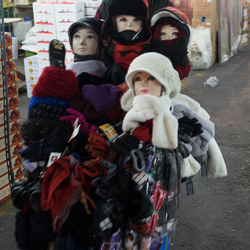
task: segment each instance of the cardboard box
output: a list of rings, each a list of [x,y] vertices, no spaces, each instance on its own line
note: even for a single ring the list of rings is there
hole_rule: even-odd
[[[9,109],[11,109],[17,107],[18,107],[18,96],[16,95],[13,96],[8,98],[9,105]],[[4,107],[3,106],[4,104],[3,99],[4,98],[0,99],[0,110],[3,110]]]
[[[33,10],[34,16],[37,14],[54,14],[55,12],[55,6],[54,4],[46,3],[40,3],[36,2],[34,3],[33,4]]]
[[[38,52],[41,51],[49,51],[49,46],[50,42],[38,42],[37,44],[37,48]],[[38,71],[39,73],[39,68]]]
[[[192,21],[192,28],[196,28],[198,26],[202,26],[206,28],[210,28],[211,34],[211,38],[212,42],[216,42],[217,40],[218,24],[218,20],[212,20],[206,19],[204,22],[199,19],[197,19],[193,18]]]
[[[24,59],[24,67],[29,66],[38,66],[38,56],[36,55],[32,56],[29,57],[25,58]]]
[[[55,13],[58,14],[66,14],[73,13],[82,12],[84,16],[85,5],[84,2],[80,1],[82,2],[67,3],[63,3],[65,4],[61,3],[55,4]]]
[[[41,24],[36,24],[35,27],[36,33],[41,33],[45,35],[48,34],[56,34],[56,27],[55,25]]]
[[[11,193],[9,183],[8,185],[0,189],[0,203],[2,202],[11,196]]]
[[[2,176],[8,172],[7,164],[5,161],[4,163],[0,165],[0,176]]]
[[[46,60],[47,61],[43,60],[39,60],[38,62],[39,68],[39,73],[41,74],[44,68],[48,66],[50,66],[50,62]]]
[[[52,40],[57,38],[58,37],[54,34],[49,34],[48,32],[45,36],[43,33],[36,33],[36,39],[37,43],[40,42],[46,42],[44,43],[49,42]],[[38,57],[39,59],[39,56]]]
[[[18,107],[14,108],[9,110],[9,122],[12,122],[18,119],[20,119],[20,108]],[[0,125],[3,125],[4,123],[4,113],[5,112],[1,111],[2,113],[0,115]]]
[[[198,19],[200,19],[204,17],[207,19],[218,19],[218,11],[217,0],[194,0],[193,5],[193,18]]]
[[[55,17],[56,17],[56,25],[61,24],[71,24],[79,20],[80,19],[85,17],[85,13],[83,10],[82,12],[68,13],[57,13]]]
[[[212,53],[211,64],[213,64],[218,61],[217,58],[218,58],[217,55],[217,43],[216,42],[212,42]]]
[[[53,14],[38,14],[34,15],[34,20],[35,24],[40,24],[55,25],[55,15]]]

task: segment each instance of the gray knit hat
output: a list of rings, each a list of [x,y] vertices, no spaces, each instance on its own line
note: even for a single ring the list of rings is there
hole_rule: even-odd
[[[172,98],[180,91],[181,87],[181,83],[178,72],[174,69],[171,62],[167,57],[155,52],[149,52],[141,55],[132,61],[128,70],[126,77],[126,82],[129,88],[129,89],[123,96],[121,100],[121,104],[123,109],[127,112],[132,106],[132,102],[135,97],[133,87],[133,78],[136,73],[144,71],[148,73],[157,79],[165,88],[166,92],[165,94]]]

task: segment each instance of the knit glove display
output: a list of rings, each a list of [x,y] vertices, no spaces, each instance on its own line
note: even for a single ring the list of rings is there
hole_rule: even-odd
[[[192,150],[192,146],[191,145],[192,142],[191,138],[202,133],[203,133],[202,125],[197,121],[199,120],[195,118],[191,119],[189,117],[185,116],[181,117],[183,118],[178,119],[179,126],[178,129],[178,148],[183,157],[183,158],[187,158]]]
[[[83,132],[87,134],[90,134],[88,133],[97,129],[97,126],[88,123],[83,115],[83,114],[76,110],[71,108],[67,108],[67,110],[66,110],[69,114],[70,115],[66,115],[59,118],[60,121],[65,121],[69,122],[73,125],[76,119],[78,118],[78,124],[81,124],[80,129]]]
[[[97,132],[95,131],[93,131],[89,134],[88,143],[85,147],[85,150],[89,152],[95,159],[100,159],[98,160],[105,159],[112,162],[117,158],[117,154],[109,147],[105,138]]]

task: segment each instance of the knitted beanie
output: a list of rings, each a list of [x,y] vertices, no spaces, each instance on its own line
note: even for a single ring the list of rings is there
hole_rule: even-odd
[[[34,87],[32,92],[32,96],[49,98],[64,99],[68,100],[76,94],[78,90],[77,88],[78,82],[77,78],[75,74],[72,70],[67,70],[51,66],[49,67],[45,67],[42,73],[39,78],[37,83]]]

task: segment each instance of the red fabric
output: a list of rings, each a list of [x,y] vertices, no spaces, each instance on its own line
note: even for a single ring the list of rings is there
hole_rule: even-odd
[[[138,231],[148,235],[152,235],[158,223],[158,212],[162,206],[167,196],[167,192],[162,190],[164,189],[162,187],[160,184],[156,183],[154,187],[154,189],[153,193],[151,197],[151,201],[155,208],[154,214],[151,217],[149,221],[145,224],[139,226],[135,226],[137,225],[131,227],[132,230]]]
[[[69,99],[75,95],[77,93],[78,89],[77,90],[78,81],[75,73],[71,70],[67,70],[51,66],[49,67],[45,67],[40,76],[32,91],[32,95],[38,97],[52,98],[61,99]]]
[[[114,41],[113,41],[115,44],[114,55],[114,59],[116,63],[117,63],[123,68],[127,71],[129,66],[134,59],[145,52],[143,47],[145,43],[146,42],[136,44],[134,45],[125,45],[119,44]],[[120,53],[123,52],[127,53],[127,55],[123,56]]]
[[[179,74],[180,80],[182,80],[186,77],[187,77],[191,69],[191,66],[189,62],[189,65],[179,65],[174,67],[175,69]]]
[[[71,206],[77,202],[80,196],[82,186],[81,182],[77,181],[73,173],[74,166],[69,163],[69,157],[62,157],[57,160],[49,167],[44,176],[42,184],[41,207],[42,211],[50,210],[52,219],[52,225],[55,232],[60,231],[61,226],[68,216]]]
[[[150,120],[146,121],[146,122],[142,124],[134,130],[132,135],[139,140],[146,142],[150,142],[152,139],[152,120]]]

